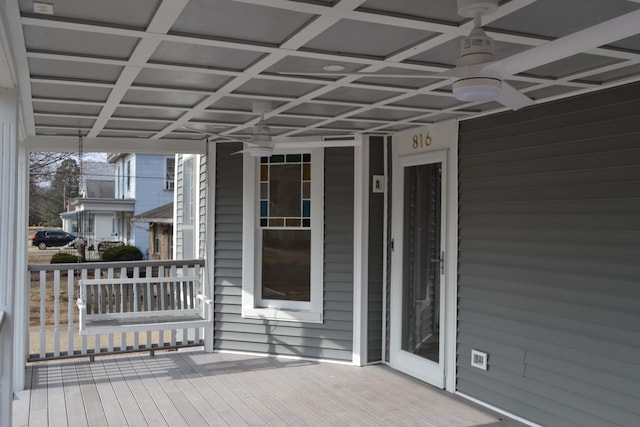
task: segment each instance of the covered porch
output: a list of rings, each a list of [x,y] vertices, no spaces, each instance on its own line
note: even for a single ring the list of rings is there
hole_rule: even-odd
[[[14,426],[90,426],[140,426],[269,425],[273,426],[338,425],[394,425],[515,427],[521,424],[479,407],[454,395],[439,390],[382,365],[374,365],[361,368],[317,361],[221,353],[206,353],[196,348],[157,353],[153,358],[144,353],[125,356],[103,356],[91,363],[85,358],[29,364],[27,368],[27,387],[18,393],[14,402]]]

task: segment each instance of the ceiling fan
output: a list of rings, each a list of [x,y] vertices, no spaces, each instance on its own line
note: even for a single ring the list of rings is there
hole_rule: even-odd
[[[327,65],[322,72],[280,72],[279,74],[306,76],[341,76],[405,78],[446,78],[452,80],[452,92],[458,100],[468,102],[479,102],[496,101],[513,110],[534,104],[535,102],[506,82],[505,78],[527,70],[601,46],[637,34],[636,25],[640,19],[640,10],[638,10],[505,58],[495,61],[493,53],[493,41],[481,27],[481,17],[497,10],[499,0],[457,0],[458,14],[464,17],[474,18],[474,26],[469,35],[463,39],[459,58],[455,67],[439,73],[427,74],[412,74],[365,72],[346,73],[338,71],[345,68],[338,65]]]
[[[219,139],[219,142],[243,142],[245,145],[245,149],[232,153],[232,155],[246,153],[253,157],[270,157],[273,153],[274,146],[270,129],[265,122],[264,115],[272,110],[270,102],[254,102],[252,105],[252,112],[260,114],[260,120],[254,125],[251,136],[231,136],[203,131],[199,129],[184,125],[182,125],[182,128],[202,134],[208,137]]]

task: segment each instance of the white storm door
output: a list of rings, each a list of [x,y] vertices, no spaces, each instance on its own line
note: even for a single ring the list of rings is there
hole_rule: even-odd
[[[398,157],[394,165],[393,176],[393,243],[390,318],[390,363],[392,367],[416,378],[441,388],[445,386],[444,334],[446,277],[445,272],[446,202],[447,151],[435,151],[416,155]]]

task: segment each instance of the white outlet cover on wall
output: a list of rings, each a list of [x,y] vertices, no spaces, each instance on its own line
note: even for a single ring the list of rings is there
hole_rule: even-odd
[[[481,369],[486,371],[488,368],[487,361],[488,357],[487,353],[476,350],[472,350],[471,353],[471,366],[474,367]]]

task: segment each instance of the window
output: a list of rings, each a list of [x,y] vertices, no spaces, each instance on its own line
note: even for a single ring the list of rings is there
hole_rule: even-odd
[[[272,319],[322,323],[323,270],[323,149],[315,149],[302,152],[288,152],[278,153],[269,158],[256,159],[246,155],[244,162],[244,223],[243,236],[247,236],[243,244],[243,316],[251,318]]]
[[[173,190],[174,188],[175,165],[175,157],[167,157],[165,165],[165,190]]]
[[[131,188],[131,160],[127,160],[126,165],[126,188],[128,192]]]
[[[161,225],[157,223],[153,225],[154,241],[153,252],[154,254],[158,254],[160,253],[160,249],[161,243],[160,244],[161,232]]]

